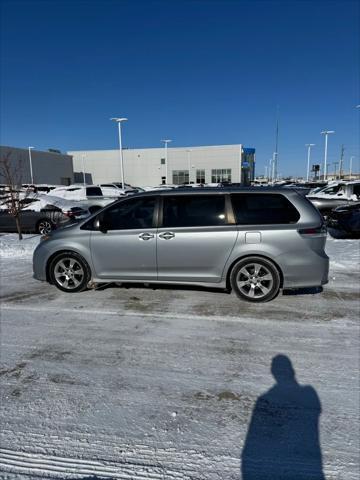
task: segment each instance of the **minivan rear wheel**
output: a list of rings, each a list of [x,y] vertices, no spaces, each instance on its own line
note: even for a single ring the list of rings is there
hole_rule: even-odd
[[[270,261],[261,257],[252,256],[241,260],[233,267],[230,278],[230,283],[232,288],[240,299],[250,302],[257,303],[270,301],[276,297],[280,289],[280,275],[275,265]]]
[[[59,289],[65,292],[72,293],[83,291],[86,289],[91,277],[90,269],[87,263],[81,256],[74,252],[63,252],[56,256],[51,262],[49,269],[51,283],[55,285]]]

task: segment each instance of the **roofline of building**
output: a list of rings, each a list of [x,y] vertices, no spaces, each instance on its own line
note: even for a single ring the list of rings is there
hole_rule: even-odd
[[[213,145],[191,146],[187,146],[179,147],[181,146],[172,147],[168,144],[168,149],[175,150],[191,150],[209,148],[235,148],[233,147],[239,148],[243,147],[243,144],[223,144],[221,145]],[[68,152],[69,154],[85,152],[112,152],[110,151],[118,152],[119,148],[113,148],[111,149],[106,149],[84,150],[69,150]],[[123,147],[123,151],[128,151],[151,150],[164,150],[163,145],[158,147],[149,147],[129,148]]]

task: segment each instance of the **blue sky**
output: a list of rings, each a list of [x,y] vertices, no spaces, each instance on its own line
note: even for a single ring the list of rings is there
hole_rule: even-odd
[[[158,147],[162,138],[172,138],[172,146],[207,145],[242,143],[257,149],[257,173],[262,173],[274,150],[276,109],[279,104],[279,173],[304,174],[306,159],[305,143],[316,143],[312,155],[313,164],[323,160],[324,140],[319,131],[326,129],[337,131],[329,140],[329,162],[338,161],[341,145],[345,144],[345,167],[349,165],[350,155],[355,156],[354,165],[359,160],[359,105],[360,15],[358,1],[293,1],[137,0],[37,1],[1,0],[1,75],[0,144],[25,147],[31,145],[38,149],[59,148],[63,151],[81,149],[104,149],[117,147],[116,127],[108,119],[113,116],[126,116],[129,120],[123,128],[123,142],[126,147]]]

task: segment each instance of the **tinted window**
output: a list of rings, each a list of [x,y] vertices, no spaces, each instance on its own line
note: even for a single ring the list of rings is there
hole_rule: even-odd
[[[86,195],[89,196],[102,196],[102,191],[100,187],[87,187],[86,190]]]
[[[164,196],[163,227],[167,228],[176,227],[205,226],[214,226],[226,224],[225,199],[223,195],[186,195],[182,196]]]
[[[360,195],[360,184],[355,184],[353,188],[353,194],[357,196],[358,198]]]
[[[331,195],[335,194],[341,190],[342,189],[342,185],[336,185],[323,189],[321,193],[323,193]]]
[[[234,212],[236,218],[237,224],[251,225],[260,224],[284,224],[295,223],[299,220],[300,216],[298,212],[295,208],[283,195],[275,194],[233,194],[231,195]]]
[[[155,206],[155,196],[150,198],[142,199],[137,199],[121,202],[110,207],[101,214],[102,219],[108,230],[137,229],[142,229],[151,228],[153,224],[153,218]]]

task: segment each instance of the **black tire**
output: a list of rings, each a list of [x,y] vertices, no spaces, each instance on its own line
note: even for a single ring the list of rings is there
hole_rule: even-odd
[[[47,218],[42,218],[44,219],[39,220],[36,225],[36,232],[40,234],[41,235],[45,235],[50,233],[55,227],[54,223],[49,219]]]
[[[238,297],[242,300],[254,303],[258,303],[267,302],[275,298],[278,294],[280,290],[280,274],[276,266],[269,260],[256,256],[252,256],[243,259],[234,265],[230,275],[230,283],[232,288]]]
[[[49,267],[49,275],[51,283],[55,285],[59,290],[69,293],[74,293],[83,291],[87,289],[87,285],[91,278],[91,271],[89,266],[82,256],[74,252],[62,252],[53,258]]]

